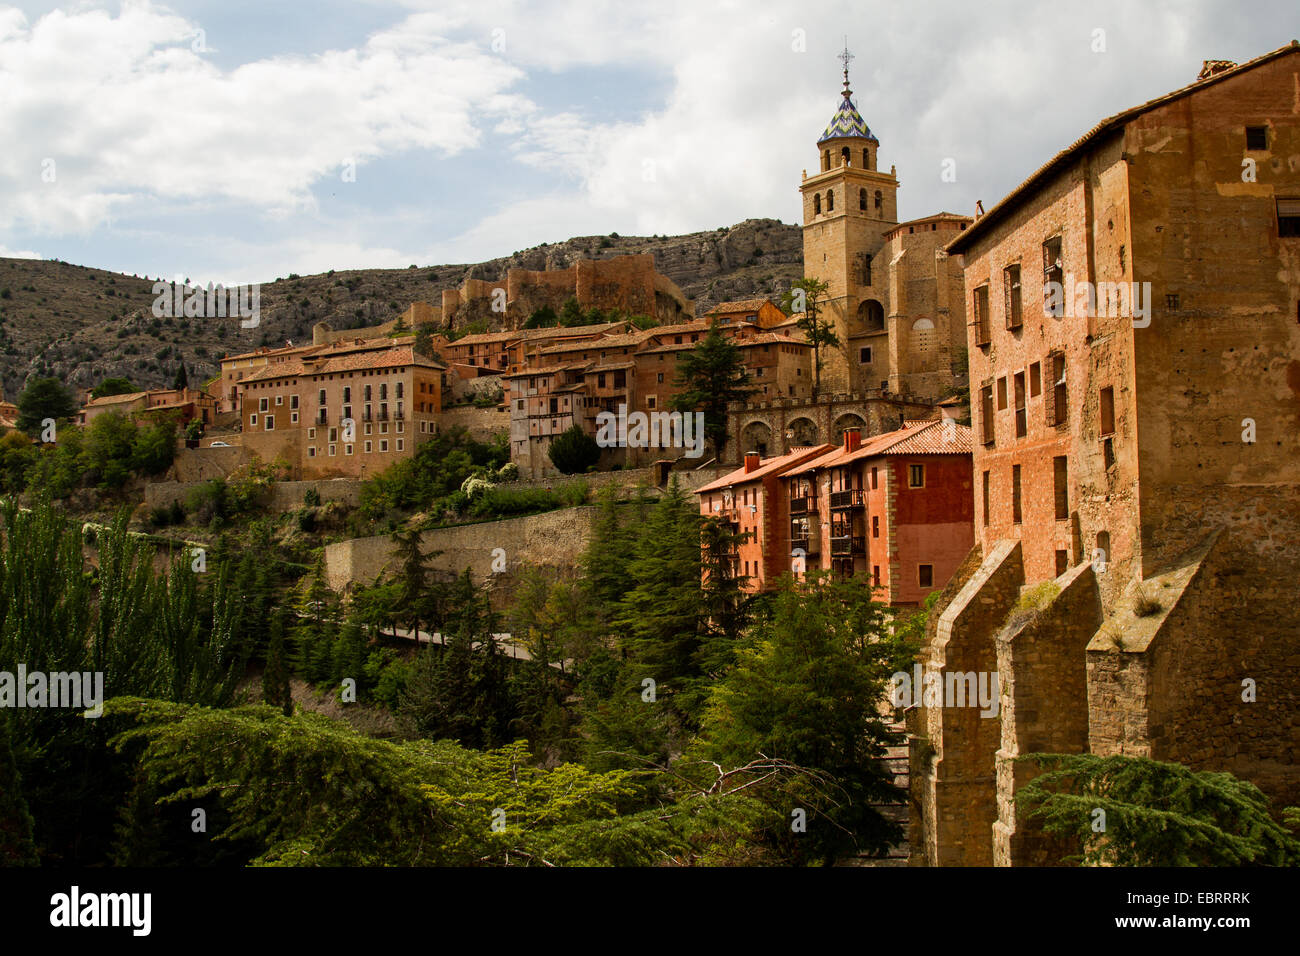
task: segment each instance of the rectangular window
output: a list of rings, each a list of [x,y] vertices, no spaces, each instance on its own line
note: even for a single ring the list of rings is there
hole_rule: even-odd
[[[311,440],[315,439],[316,435],[316,429],[313,427],[308,429],[308,439]]]
[[[1100,435],[1112,435],[1115,431],[1114,422],[1114,394],[1113,387],[1105,387],[1100,390],[1099,400],[1100,422]]]
[[[1030,397],[1037,397],[1041,392],[1041,367],[1040,363],[1036,362],[1029,365],[1029,393]]]
[[[389,443],[388,440],[380,440],[380,452],[383,453],[387,452]]]
[[[299,407],[299,397],[296,393],[290,396],[290,410],[297,410]]]
[[[873,466],[871,470],[871,489],[878,489],[878,467]]]
[[[368,453],[372,452],[373,445],[372,441],[368,440],[364,442],[364,452]]]
[[[913,464],[909,466],[909,487],[914,488],[919,488],[924,487],[924,465],[920,464]]]
[[[1012,500],[1013,522],[1018,524],[1022,521],[1021,498],[1021,466],[1017,464],[1012,467]]]
[[[258,417],[257,413],[252,413],[250,416],[250,427],[256,427],[258,422]]]
[[[1055,517],[1058,520],[1065,520],[1069,517],[1067,457],[1063,456],[1053,457],[1054,481]]]
[[[989,293],[988,283],[985,283],[974,290],[973,303],[973,319],[972,323],[975,333],[975,342],[977,346],[984,346],[990,344]]]
[[[872,361],[872,351],[871,347],[860,347],[859,351],[860,363],[865,364],[870,364]]]
[[[336,445],[330,444],[328,447],[328,455],[332,457],[336,455]]]
[[[318,390],[318,405],[322,407],[326,406],[327,402],[327,396],[326,389],[322,388]]]
[[[349,443],[344,445],[345,453],[346,456],[351,456],[354,452],[354,445]]]
[[[259,399],[259,403],[258,412],[267,412],[269,399],[267,397],[263,397]]]
[[[1278,236],[1291,238],[1300,237],[1300,198],[1277,198]]]
[[[278,394],[275,398],[275,402],[276,406],[283,406],[283,396]]]
[[[1013,380],[1013,394],[1015,414],[1015,437],[1025,437],[1027,433],[1027,414],[1026,407],[1025,374],[1021,372],[1014,375]]]
[[[1248,126],[1246,129],[1246,150],[1267,150],[1267,126]]]
[[[872,538],[879,538],[879,515],[872,515]]]
[[[986,528],[989,524],[990,504],[990,471],[986,470],[983,473],[983,485],[982,489],[983,495],[982,507],[983,524]]]
[[[275,420],[274,415],[269,414],[265,416],[265,422],[264,426],[266,431],[274,430],[275,424]]]
[[[290,413],[291,417],[291,424],[299,424],[299,413],[295,411]]]
[[[1064,550],[1055,550],[1055,568],[1057,577],[1065,573],[1068,568],[1068,551]]]
[[[873,586],[879,587],[881,582],[880,569],[879,565],[875,565],[873,568]]]
[[[404,439],[396,439],[396,449],[399,453],[404,450]]]
[[[933,586],[933,565],[925,564],[918,565],[918,583],[921,588],[929,588]]]
[[[652,396],[647,396],[647,408],[652,409],[656,409],[656,396],[650,395]]]
[[[1057,426],[1067,421],[1068,413],[1065,373],[1065,357],[1063,353],[1054,353],[1048,357],[1047,365],[1050,373],[1050,390],[1046,395],[1045,408],[1046,422],[1049,427]]]
[[[316,448],[313,446],[309,446],[307,450],[308,452],[308,457],[312,458],[316,457]]]
[[[1006,328],[1010,329],[1019,328],[1022,324],[1020,265],[1016,265],[1006,267],[1003,272],[1004,294],[1004,303]]]
[[[1006,410],[1008,406],[1008,396],[1007,381],[1005,377],[1000,377],[997,381],[997,410],[1000,411]]]
[[[338,429],[335,427],[330,427],[328,434],[328,442],[337,442],[338,438]]]
[[[350,404],[352,400],[351,395],[351,387],[346,385],[343,389],[343,403]]]
[[[981,387],[981,420],[983,435],[983,444],[988,445],[994,444],[994,414],[993,391],[992,385]]]
[[[1044,295],[1044,315],[1063,315],[1064,296],[1063,281],[1064,272],[1062,257],[1062,239],[1059,235],[1049,239],[1043,243]],[[1053,302],[1053,284],[1055,288],[1057,301]]]

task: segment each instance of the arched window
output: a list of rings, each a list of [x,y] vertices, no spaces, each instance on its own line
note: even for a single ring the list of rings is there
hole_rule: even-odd
[[[829,150],[825,150],[823,153],[822,162],[822,170],[825,171],[829,170],[830,166],[829,159]]]
[[[828,190],[827,195],[827,212],[833,211],[834,205],[834,201],[833,190]]]
[[[865,211],[867,208],[867,191],[864,189],[860,189],[859,202],[859,209]]]
[[[933,321],[927,318],[920,318],[912,326],[914,350],[918,352],[927,352],[935,348],[935,327]]]
[[[841,152],[842,160],[842,165],[848,166],[851,165],[851,152],[849,146],[844,146]]]
[[[869,149],[865,148],[863,150],[862,168],[866,169],[870,169],[870,158]]]
[[[875,300],[866,300],[859,305],[858,312],[858,318],[865,332],[872,332],[883,331],[885,326],[883,305]]]
[[[821,215],[821,197],[820,193],[814,193],[814,215]]]
[[[882,210],[883,196],[881,190],[876,190],[874,196],[874,206],[876,211],[878,212]]]

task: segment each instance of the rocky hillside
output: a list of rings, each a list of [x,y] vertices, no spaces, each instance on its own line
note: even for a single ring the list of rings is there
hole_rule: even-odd
[[[719,301],[760,296],[777,297],[803,272],[800,228],[764,218],[706,232],[669,237],[586,236],[536,247],[486,262],[389,270],[340,270],[316,275],[269,278],[261,285],[261,321],[257,329],[241,329],[238,319],[154,318],[152,312],[154,279],[124,275],[58,261],[0,258],[0,380],[5,396],[13,400],[32,375],[55,375],[72,386],[89,387],[110,376],[124,376],[142,388],[170,386],[181,361],[187,365],[191,385],[216,375],[220,356],[269,344],[308,341],[314,323],[327,319],[335,329],[372,325],[393,318],[417,299],[439,305],[441,290],[458,287],[466,278],[496,279],[509,268],[560,269],[581,258],[603,258],[632,253],[653,253],[659,271],[672,278],[703,312]]]

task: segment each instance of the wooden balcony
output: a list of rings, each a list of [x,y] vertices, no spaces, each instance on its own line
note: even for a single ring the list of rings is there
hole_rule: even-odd
[[[832,536],[830,540],[832,556],[846,556],[865,555],[865,537],[860,535],[849,535],[851,536],[836,537]]]
[[[816,496],[803,496],[801,497],[795,497],[790,499],[790,513],[793,515],[815,513],[818,511],[818,500]]]
[[[841,510],[860,509],[864,507],[864,498],[861,488],[830,493],[830,509],[835,510]]]

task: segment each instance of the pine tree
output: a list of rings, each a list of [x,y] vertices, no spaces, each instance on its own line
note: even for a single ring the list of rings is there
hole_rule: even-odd
[[[728,407],[733,403],[743,401],[756,390],[752,385],[739,348],[723,336],[715,322],[701,341],[679,359],[675,384],[678,390],[670,400],[671,408],[684,414],[696,411],[703,411],[705,435],[715,455],[720,454],[726,440]]]
[[[38,862],[33,836],[34,823],[23,795],[20,775],[17,768],[10,735],[9,720],[0,716],[0,866],[37,866]]]
[[[262,678],[263,698],[265,703],[278,707],[288,716],[292,715],[293,709],[289,669],[285,643],[286,613],[282,608],[273,617],[270,630],[270,637],[265,666]]]
[[[179,390],[188,388],[188,375],[185,363],[182,361],[179,366],[173,384],[173,389]]]

